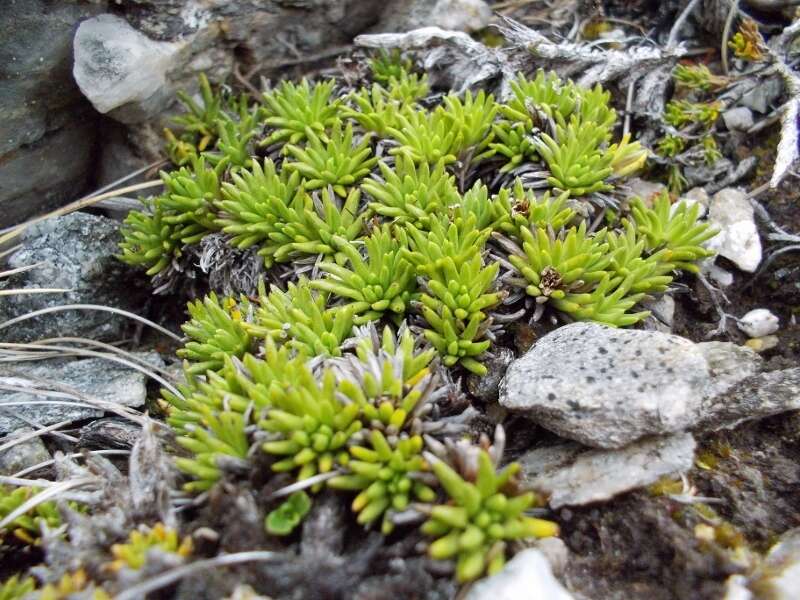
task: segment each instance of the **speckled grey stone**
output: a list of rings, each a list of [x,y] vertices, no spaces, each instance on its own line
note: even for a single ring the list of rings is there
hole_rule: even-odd
[[[0,364],[0,384],[18,387],[31,387],[34,383],[38,389],[48,389],[45,382],[74,389],[89,397],[131,407],[143,406],[146,398],[146,378],[141,372],[101,359],[88,359],[71,361],[57,360]],[[33,425],[46,425],[66,420],[79,420],[101,416],[103,411],[91,408],[61,404],[28,404],[3,407],[6,403],[30,402],[49,400],[74,404],[80,401],[67,397],[48,397],[25,392],[0,389],[0,434],[7,433],[21,427]],[[161,360],[153,353],[138,353],[142,357],[157,364]]]
[[[724,393],[707,398],[703,403],[699,411],[702,417],[697,425],[697,429],[710,430],[729,429],[745,421],[761,418],[794,410],[800,410],[800,367],[766,372],[745,379],[727,389]]]
[[[662,435],[689,429],[707,416],[705,399],[724,392],[743,379],[756,374],[760,360],[754,352],[726,343],[696,344],[679,336],[653,331],[616,329],[595,323],[574,323],[562,327],[542,338],[522,357],[511,364],[500,387],[500,404],[510,410],[524,414],[542,426],[562,436],[592,447],[619,448],[647,435]]]
[[[692,467],[696,444],[691,433],[682,433],[668,436],[643,438],[623,448],[607,450],[589,449],[574,442],[529,451],[517,460],[522,465],[522,476],[526,486],[547,496],[550,507],[554,509],[564,506],[581,505],[610,499],[619,494],[654,483],[662,477],[685,473]]]
[[[761,369],[763,361],[756,352],[745,346],[741,346],[727,342],[713,341],[695,344],[697,349],[703,356],[708,366],[711,377],[706,395],[707,398],[716,397],[726,392],[745,379],[757,375]]]
[[[5,450],[0,453],[0,475],[4,475],[9,476],[27,468],[48,461],[51,457],[40,436],[36,436],[23,442],[18,443]],[[3,437],[0,443],[5,443],[13,440],[14,438],[35,431],[30,427],[22,427],[14,432],[13,436]]]
[[[55,288],[72,290],[66,293],[17,295],[4,296],[0,306],[0,323],[22,314],[47,307],[65,304],[100,304],[140,312],[147,291],[146,283],[138,272],[120,262],[115,256],[119,251],[119,223],[106,218],[82,213],[73,213],[62,217],[48,219],[29,228],[21,239],[22,246],[8,258],[8,268],[17,268],[42,263],[38,268],[4,279],[0,288]],[[81,336],[99,340],[115,340],[121,338],[131,320],[107,312],[85,311],[62,312],[40,316],[0,331],[0,340],[18,342],[31,341],[47,337]]]
[[[540,339],[529,352],[511,364],[501,385],[500,403],[510,410],[522,412],[547,429],[590,446],[609,448],[621,447],[645,435],[678,431],[692,424],[687,418],[687,406],[698,404],[705,395],[711,375],[703,355],[690,340],[661,332],[617,329],[593,323],[574,323],[560,328]]]

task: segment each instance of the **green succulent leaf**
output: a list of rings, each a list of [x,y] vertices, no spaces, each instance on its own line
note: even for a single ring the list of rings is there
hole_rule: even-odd
[[[120,230],[123,239],[119,246],[123,253],[117,257],[129,265],[147,267],[146,275],[154,276],[168,268],[174,259],[178,258],[181,254],[182,243],[177,240],[176,227],[166,222],[164,211],[157,198],[155,201],[145,201],[145,211],[130,211]]]
[[[426,230],[432,215],[441,215],[446,213],[447,208],[457,204],[460,198],[453,177],[446,170],[444,161],[437,162],[433,168],[426,162],[417,165],[409,155],[401,155],[396,158],[394,170],[383,161],[378,163],[382,178],[369,179],[362,184],[362,188],[372,200],[368,205],[371,211],[401,224],[411,223]]]
[[[289,283],[286,292],[273,285],[268,295],[262,285],[253,323],[245,323],[245,328],[253,335],[264,338],[269,337],[279,344],[309,356],[341,356],[341,345],[350,335],[353,324],[352,309],[346,308],[332,309],[327,306],[328,293],[322,292],[315,292],[307,279],[303,278],[297,284]]]
[[[11,535],[16,541],[29,545],[39,544],[43,524],[50,529],[55,529],[61,525],[62,521],[60,513],[54,501],[46,501],[38,504],[27,512],[18,517],[0,530],[0,541],[5,542],[10,540]],[[16,510],[40,491],[34,487],[10,487],[0,484],[0,521]]]
[[[392,155],[406,157],[417,164],[425,162],[434,165],[441,161],[445,164],[454,163],[464,146],[463,129],[454,126],[451,119],[441,107],[433,112],[410,106],[404,106],[397,115],[397,125],[386,129],[387,134],[397,142],[398,146],[389,150]]]
[[[581,196],[601,191],[607,191],[613,188],[606,180],[614,171],[612,164],[614,157],[613,153],[603,149],[602,145],[606,140],[609,131],[604,127],[592,122],[584,123],[575,119],[565,126],[557,128],[557,140],[544,133],[534,140],[534,145],[551,173],[547,180],[553,187],[576,196]]]
[[[221,161],[213,168],[207,168],[205,158],[201,157],[193,160],[190,167],[186,166],[172,172],[161,171],[161,177],[164,183],[165,193],[157,201],[163,211],[163,221],[174,228],[173,236],[183,244],[191,244],[199,242],[208,233],[217,230],[215,221],[216,203],[220,197],[220,176],[226,165],[227,161]]]
[[[408,250],[403,232],[394,232],[387,224],[373,232],[362,244],[367,253],[366,261],[356,244],[340,238],[333,238],[339,252],[347,256],[348,266],[341,266],[333,262],[322,262],[318,267],[328,275],[325,279],[312,282],[311,286],[339,297],[353,316],[355,325],[381,318],[385,314],[400,318],[404,316],[411,300],[415,297],[416,282],[414,268],[407,258]]]
[[[405,325],[401,325],[396,337],[387,325],[380,339],[373,323],[356,330],[356,355],[348,354],[328,362],[337,377],[339,393],[361,408],[362,421],[372,427],[392,432],[400,431],[411,425],[414,417],[430,400],[437,380],[432,362],[436,354],[434,349],[420,350],[414,337]]]
[[[30,595],[35,589],[35,580],[31,577],[20,578],[18,575],[14,575],[4,581],[0,586],[0,600],[22,600]]]
[[[490,340],[482,339],[491,322],[485,312],[500,303],[506,294],[491,290],[499,269],[499,262],[484,267],[482,250],[490,231],[477,231],[475,215],[471,215],[466,221],[450,224],[446,218],[432,221],[431,231],[427,233],[419,230],[412,225],[408,226],[412,249],[410,257],[422,279],[422,291],[419,301],[419,310],[429,326],[424,333],[426,338],[440,354],[446,367],[460,363],[469,370],[481,375],[487,371],[477,358],[490,347]]]
[[[262,445],[264,451],[281,458],[271,466],[275,472],[297,472],[297,480],[304,480],[317,474],[329,472],[338,466],[346,467],[349,462],[348,448],[352,437],[362,429],[358,405],[341,401],[336,391],[335,377],[332,371],[325,369],[319,382],[304,364],[296,369],[297,379],[281,393],[274,397],[274,407],[268,410],[264,419],[259,423],[260,427],[271,434],[271,439]],[[320,485],[316,485],[311,489],[319,489]]]
[[[391,519],[392,514],[407,509],[412,501],[430,502],[436,498],[434,490],[414,477],[428,470],[428,466],[422,455],[423,441],[420,435],[404,436],[391,443],[381,431],[372,430],[369,435],[369,446],[351,446],[352,457],[347,466],[348,473],[329,480],[328,485],[333,488],[360,492],[353,501],[351,509],[358,514],[357,523],[368,525],[382,517],[381,531],[386,536],[394,530],[394,524]]]
[[[668,194],[664,193],[659,196],[652,208],[647,208],[641,200],[637,198],[632,202],[632,216],[638,234],[644,236],[648,250],[655,251],[663,248],[667,250],[667,259],[677,269],[698,272],[697,261],[712,255],[714,253],[701,245],[719,233],[707,223],[699,221],[700,206],[697,202],[689,205],[684,201],[671,206]]]
[[[325,142],[310,128],[307,132],[307,142],[304,148],[289,143],[283,149],[295,162],[284,162],[284,167],[287,171],[300,173],[305,189],[312,190],[330,186],[341,197],[347,196],[347,190],[355,185],[369,173],[378,160],[372,153],[369,135],[363,137],[360,143],[354,145],[352,124],[348,123],[343,131],[340,121],[336,120]]]
[[[187,306],[191,319],[181,327],[190,340],[178,352],[178,356],[189,360],[191,365],[187,369],[187,374],[202,374],[209,370],[218,370],[223,367],[226,357],[243,357],[251,348],[251,338],[245,327],[242,313],[235,299],[231,298],[219,299],[213,291],[201,301],[190,302]]]
[[[309,496],[303,491],[299,491],[290,495],[288,499],[275,509],[268,514],[265,520],[265,527],[268,533],[273,535],[284,536],[291,534],[302,521],[311,508],[312,502]]]
[[[431,558],[439,560],[456,559],[456,576],[459,582],[473,581],[487,572],[492,575],[504,565],[506,542],[530,538],[556,536],[559,528],[552,522],[527,516],[523,513],[533,505],[536,499],[531,492],[513,496],[507,491],[509,474],[519,468],[513,464],[498,474],[487,452],[482,449],[478,455],[478,469],[475,481],[466,481],[451,467],[441,460],[432,460],[432,468],[449,499],[449,503],[435,505],[430,509],[429,518],[422,527],[423,533],[436,538],[429,546],[428,554]]]
[[[263,106],[264,123],[274,131],[260,144],[267,146],[277,143],[287,142],[291,144],[297,144],[307,139],[309,130],[326,141],[326,130],[334,125],[338,119],[341,100],[332,98],[335,82],[330,80],[312,85],[304,78],[299,85],[285,80],[276,88],[263,95],[264,108]]]

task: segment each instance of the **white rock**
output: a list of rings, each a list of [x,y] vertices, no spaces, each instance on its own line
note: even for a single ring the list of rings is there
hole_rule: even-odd
[[[800,587],[800,528],[794,528],[784,533],[781,537],[780,541],[771,548],[762,562],[748,578],[741,575],[731,576],[726,582],[725,595],[723,600],[797,600]]]
[[[562,327],[540,339],[525,355],[511,363],[500,386],[499,403],[511,411],[523,414],[542,426],[564,437],[595,448],[621,448],[642,437],[684,431],[707,417],[706,399],[726,391],[743,379],[756,373],[761,361],[757,354],[748,349],[728,343],[695,344],[684,338],[655,331],[617,329],[594,323],[574,323]]]
[[[664,476],[683,474],[692,468],[696,443],[689,432],[663,437],[645,438],[620,449],[612,450],[589,450],[576,443],[562,444],[556,447],[536,449],[524,454],[518,461],[521,465],[525,486],[548,495],[550,507],[554,509],[564,506],[581,505],[609,499],[619,494],[655,483]]]
[[[378,31],[407,31],[419,28],[433,26],[452,31],[475,31],[487,26],[492,16],[492,10],[484,0],[396,0],[387,7],[379,23],[373,30]]]
[[[723,600],[753,600],[753,595],[747,587],[747,579],[744,575],[732,575],[726,580]]]
[[[712,280],[720,286],[724,288],[728,287],[733,284],[734,278],[733,274],[729,271],[713,263],[716,258],[712,257],[701,262],[700,268],[702,273],[708,276]]]
[[[705,217],[708,211],[708,206],[710,202],[710,198],[707,192],[702,187],[695,187],[688,191],[687,193],[680,197],[679,202],[683,202],[690,207],[695,204],[699,204],[699,217]],[[674,207],[679,203],[676,203],[671,210],[674,210]]]
[[[552,572],[558,576],[563,574],[569,561],[569,551],[564,541],[558,537],[546,537],[533,540],[533,546],[544,554],[550,565]]]
[[[518,553],[504,568],[500,573],[477,582],[469,591],[463,600],[574,600],[573,596],[563,587],[553,574],[547,559],[539,550],[531,548]]]
[[[74,39],[74,63],[73,74],[82,92],[99,112],[105,113],[127,105],[133,105],[145,112],[150,108],[161,105],[173,93],[166,82],[166,75],[172,65],[182,44],[152,40],[132,27],[123,19],[106,13],[81,22]]]
[[[729,259],[742,270],[748,272],[754,272],[760,263],[762,256],[762,248],[754,217],[754,211],[743,191],[733,188],[726,188],[716,193],[710,202],[708,221],[719,230],[718,234],[707,243],[708,247],[724,257]]]
[[[732,108],[723,112],[722,117],[726,127],[730,131],[747,131],[753,126],[754,122],[752,111],[746,107],[742,106],[738,107]]]
[[[743,316],[737,323],[740,330],[747,334],[750,338],[756,338],[766,336],[775,333],[779,327],[779,318],[766,308],[759,308],[750,311]]]

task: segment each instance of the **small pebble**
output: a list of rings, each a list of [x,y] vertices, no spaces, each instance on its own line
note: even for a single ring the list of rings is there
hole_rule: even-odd
[[[768,335],[762,337],[752,338],[746,341],[744,345],[759,353],[765,352],[778,346],[779,340],[778,336],[772,335]]]
[[[746,313],[738,322],[738,328],[752,338],[760,338],[775,333],[779,328],[779,318],[766,308],[757,308]]]

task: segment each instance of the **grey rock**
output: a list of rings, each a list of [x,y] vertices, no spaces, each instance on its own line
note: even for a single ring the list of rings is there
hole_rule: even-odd
[[[753,126],[754,122],[752,111],[748,108],[743,106],[732,108],[723,112],[722,117],[726,127],[730,131],[747,131]]]
[[[500,347],[492,352],[491,356],[483,362],[488,371],[485,375],[481,376],[471,374],[467,379],[467,388],[470,393],[477,398],[485,402],[495,402],[498,397],[500,383],[505,373],[508,366],[514,359],[514,354],[510,349]]]
[[[756,338],[766,336],[775,333],[779,327],[779,318],[766,308],[758,308],[750,311],[738,320],[737,324],[738,328],[752,338]]]
[[[610,499],[619,494],[655,483],[663,476],[683,474],[692,468],[696,444],[690,432],[670,436],[645,438],[619,449],[611,450],[590,450],[576,443],[569,443],[549,448],[535,449],[523,455],[520,459],[525,486],[547,495],[550,507],[554,509],[564,506],[581,505]]]
[[[380,21],[372,30],[379,32],[390,32],[407,31],[423,27],[434,26],[447,30],[460,31],[473,31],[484,28],[488,25],[492,15],[491,8],[482,0],[400,0],[389,4]]]
[[[560,576],[564,573],[569,561],[569,550],[563,540],[558,537],[549,537],[545,538],[540,538],[533,541],[533,546],[544,554],[554,574]]]
[[[559,600],[572,600],[573,596],[568,592],[554,576],[547,559],[543,553],[536,549],[530,548],[519,553],[508,563],[500,573],[477,582],[466,595],[464,600],[527,600],[536,599]]]
[[[740,382],[759,373],[762,366],[762,359],[752,349],[727,342],[711,341],[696,344],[697,350],[701,353],[707,364],[711,378],[706,389],[706,397],[714,397],[724,393],[731,389]]]
[[[758,113],[764,114],[770,111],[775,103],[783,92],[783,86],[779,77],[773,76],[761,82],[750,91],[743,95],[739,102],[740,105],[747,107]]]
[[[564,326],[543,337],[523,356],[510,365],[500,388],[500,404],[510,410],[524,414],[542,426],[564,437],[597,448],[619,448],[647,435],[661,435],[689,429],[707,416],[706,398],[729,389],[743,379],[755,373],[761,360],[755,353],[731,344],[718,343],[698,344],[677,336],[654,331],[615,329],[601,324],[580,322]]]
[[[698,161],[693,164],[689,164],[684,168],[683,173],[689,186],[707,186],[715,182],[725,179],[734,169],[733,163],[728,159],[723,157],[714,162],[711,166],[702,161]]]
[[[180,48],[185,44],[152,40],[132,27],[126,20],[109,14],[103,14],[85,21],[79,26],[74,39],[75,60],[73,74],[81,90],[99,113],[106,113],[127,105],[138,108],[131,116],[121,110],[115,115],[121,120],[134,122],[144,115],[156,114],[165,108],[172,100],[171,90],[167,84],[167,74],[176,64]]]
[[[4,118],[0,119],[0,228],[19,222],[39,212],[56,206],[67,199],[74,199],[83,189],[93,164],[96,132],[96,116],[71,77],[72,39],[78,22],[103,11],[104,2],[52,2],[48,0],[5,0],[0,11],[0,111]]]
[[[745,379],[718,396],[706,398],[699,410],[702,417],[695,428],[706,430],[730,429],[745,421],[757,419],[790,411],[800,409],[800,367],[767,372]]]
[[[674,320],[675,302],[671,295],[664,294],[659,297],[647,300],[641,303],[642,307],[650,311],[651,315],[646,319],[644,325],[646,329],[660,331],[666,333],[671,333]]]
[[[687,417],[687,406],[698,404],[704,396],[710,376],[705,359],[692,342],[676,336],[658,332],[616,329],[593,323],[573,323],[560,328],[540,339],[529,352],[511,364],[501,385],[500,404],[511,410],[524,413],[544,427],[589,446],[609,448],[621,447],[645,435],[679,431],[692,423]]]
[[[654,200],[667,190],[666,185],[656,182],[649,181],[636,177],[626,181],[624,186],[621,191],[627,199],[639,198],[648,206],[652,206]]]
[[[0,475],[9,476],[28,468],[50,460],[51,457],[40,436],[36,436],[12,446],[6,450],[0,452]],[[4,444],[34,431],[31,427],[23,427],[16,430],[13,435],[2,438],[0,444]]]
[[[78,87],[72,73],[75,62],[73,42],[80,26],[78,70],[84,89],[104,111],[120,101],[124,104],[107,112],[112,118],[137,125],[129,130],[131,151],[151,163],[136,138],[142,124],[151,124],[159,134],[177,108],[173,94],[178,90],[196,91],[198,73],[205,72],[214,83],[231,79],[235,61],[245,72],[255,65],[267,78],[279,73],[281,64],[350,44],[354,36],[375,25],[397,0],[382,3],[333,0],[239,0],[204,2],[189,0],[114,2],[107,0],[83,0],[56,2],[49,0],[4,0],[0,12],[0,177],[0,229],[81,196],[90,182],[108,182],[115,162],[102,156],[106,145],[111,144],[103,120]],[[103,157],[102,173],[96,173],[98,157]],[[115,16],[106,13],[99,24],[94,19],[113,8]]]
[[[55,288],[72,290],[66,293],[5,296],[0,304],[0,322],[32,311],[63,304],[82,303],[100,304],[134,311],[140,310],[146,294],[146,282],[139,280],[140,275],[116,259],[120,237],[117,222],[108,219],[83,213],[74,213],[61,217],[48,219],[28,228],[21,239],[22,246],[9,257],[8,267],[15,268],[39,264],[35,269],[4,279],[0,287],[17,288]],[[129,323],[125,317],[106,312],[82,310],[58,312],[34,318],[14,327],[0,330],[0,340],[21,342],[56,336],[83,336],[98,340],[118,340]]]
[[[68,394],[71,389],[89,398],[112,402],[121,406],[138,407],[144,404],[146,397],[146,380],[143,374],[127,367],[98,358],[82,360],[65,361],[61,359],[19,363],[7,363],[0,365],[0,380],[4,385],[42,390],[36,393],[21,391],[0,390],[0,435],[30,425],[42,426],[66,420],[79,420],[101,416],[104,412],[99,409],[73,405],[80,402]],[[160,359],[155,353],[136,353],[153,364],[160,364]],[[32,404],[47,399],[67,404]],[[14,402],[13,406],[2,406]]]
[[[741,270],[752,273],[757,269],[762,257],[762,248],[754,217],[754,211],[744,192],[734,188],[725,188],[716,193],[712,198],[709,209],[709,222],[719,230],[718,234],[707,242],[707,247],[733,262]]]

